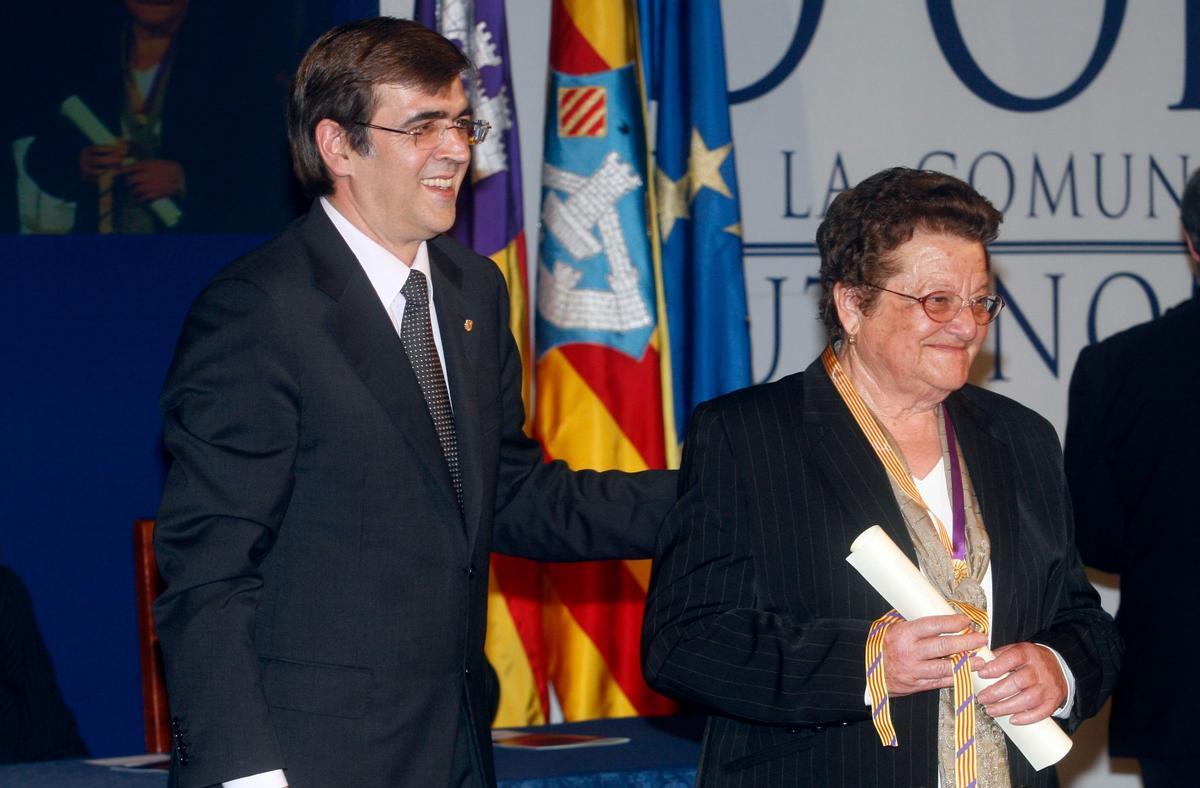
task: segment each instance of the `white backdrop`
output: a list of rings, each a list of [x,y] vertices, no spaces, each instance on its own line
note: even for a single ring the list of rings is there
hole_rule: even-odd
[[[814,233],[835,191],[891,165],[926,166],[969,179],[1007,215],[992,260],[1009,307],[994,326],[972,380],[1034,407],[1064,432],[1067,385],[1079,350],[1090,342],[1147,319],[1190,296],[1192,281],[1178,226],[1178,195],[1197,162],[1197,111],[1200,107],[1200,51],[1187,61],[1185,0],[1086,0],[926,0],[723,0],[729,87],[736,95],[761,94],[732,106],[742,208],[756,381],[804,369],[825,341],[816,317]],[[545,0],[508,0],[517,112],[522,135],[527,233],[535,255],[550,4]],[[1060,773],[1070,786],[1096,788],[1139,785],[1132,763],[1107,763],[1103,719],[1086,724]],[[383,12],[409,16],[412,0],[383,0]],[[1115,610],[1117,596],[1111,578],[1098,578],[1106,606]],[[797,35],[798,21],[814,19],[811,36]]]

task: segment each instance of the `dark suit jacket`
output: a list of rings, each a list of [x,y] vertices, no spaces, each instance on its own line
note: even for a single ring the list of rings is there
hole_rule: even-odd
[[[1086,564],[1120,575],[1120,605],[1116,622],[1126,642],[1125,667],[1115,689],[1110,726],[1110,750],[1113,755],[1157,758],[1196,757],[1188,731],[1193,710],[1186,693],[1179,692],[1174,671],[1164,670],[1163,649],[1188,654],[1200,647],[1200,636],[1179,621],[1180,612],[1200,607],[1200,589],[1195,585],[1192,561],[1200,551],[1195,489],[1200,471],[1200,419],[1195,415],[1200,395],[1200,304],[1194,298],[1154,321],[1129,329],[1081,351],[1071,380],[1065,461],[1077,515],[1079,548]]]
[[[643,631],[643,668],[652,687],[711,709],[700,765],[702,785],[789,785],[936,786],[937,694],[928,692],[891,701],[899,748],[882,748],[865,705],[864,651],[868,625],[890,607],[844,559],[854,538],[870,525],[880,524],[913,561],[917,559],[884,470],[818,361],[803,372],[768,385],[741,391],[699,406],[691,421],[680,479],[681,497],[660,536]],[[1085,577],[1072,540],[1071,514],[1055,432],[1045,420],[1009,399],[968,385],[946,399],[991,539],[994,593],[993,644],[1035,640],[1059,651],[1078,682],[1069,730],[1100,707],[1115,677],[1118,649],[1112,623]],[[1055,781],[1053,768],[1036,774],[1017,750],[1008,748],[1014,785],[1048,785]]]
[[[477,758],[489,782],[493,779],[483,653],[489,550],[552,561],[650,555],[657,528],[674,498],[674,474],[571,473],[562,463],[542,464],[540,448],[522,434],[521,363],[509,330],[507,292],[496,265],[442,236],[429,243],[432,277],[458,437],[465,513],[461,515],[433,424],[399,338],[364,272],[319,205],[277,239],[224,270],[203,292],[188,316],[162,398],[167,446],[173,455],[156,532],[156,552],[166,588],[154,611],[165,657],[170,700],[179,728],[173,773],[180,786],[196,786],[285,767],[292,786],[435,786],[447,784],[461,706],[469,707]]]

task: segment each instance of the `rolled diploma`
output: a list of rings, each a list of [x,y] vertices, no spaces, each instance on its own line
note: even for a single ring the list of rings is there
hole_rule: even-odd
[[[118,140],[103,123],[77,95],[72,95],[63,101],[59,111],[69,120],[93,143],[99,145],[111,145]],[[150,208],[167,227],[173,227],[181,217],[181,211],[171,198],[158,198],[149,204]]]
[[[880,527],[876,524],[860,534],[851,545],[847,561],[907,620],[936,615],[952,615],[956,613],[919,570]],[[1072,740],[1049,718],[1027,725],[1014,725],[1008,716],[993,718],[1037,771],[1056,763],[1065,756],[1072,746]],[[984,689],[1002,678],[985,679],[971,672],[973,691],[977,695]],[[994,654],[986,646],[975,653],[987,662],[995,659]]]

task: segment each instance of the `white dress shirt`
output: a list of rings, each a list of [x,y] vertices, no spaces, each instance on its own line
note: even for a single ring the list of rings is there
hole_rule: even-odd
[[[403,312],[406,299],[401,292],[411,270],[421,271],[426,277],[432,331],[444,379],[446,375],[446,366],[438,320],[433,298],[434,286],[426,241],[421,242],[413,261],[407,262],[400,259],[369,237],[338,212],[323,196],[319,202],[357,259],[391,318],[396,332],[400,334]],[[446,378],[446,386],[449,393],[449,382]]]

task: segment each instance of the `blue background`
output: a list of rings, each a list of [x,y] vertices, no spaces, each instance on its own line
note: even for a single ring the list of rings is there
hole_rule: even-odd
[[[55,664],[60,685],[94,756],[144,752],[132,558],[132,521],[156,513],[165,466],[157,399],[186,310],[205,282],[217,269],[266,239],[267,235],[37,237],[0,234],[0,264],[4,273],[0,293],[0,370],[0,440],[4,467],[0,477],[0,561],[13,567],[30,588],[38,621]],[[318,32],[331,23],[378,13],[377,0],[275,0],[282,31],[300,26]],[[11,46],[13,33],[52,24],[62,9],[5,9]],[[36,85],[30,79],[27,91],[11,81],[30,77],[5,67],[10,84],[2,87],[18,108]],[[3,144],[22,132],[15,112],[0,120]],[[231,156],[236,156],[236,135],[256,133],[252,124],[232,123]],[[10,230],[7,213],[0,229]]]

